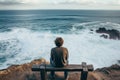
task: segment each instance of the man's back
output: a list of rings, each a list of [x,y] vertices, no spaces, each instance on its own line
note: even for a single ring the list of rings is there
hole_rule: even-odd
[[[54,47],[56,48],[52,48],[51,51],[51,60],[50,61],[53,66],[58,67],[62,67],[67,65],[68,63],[68,52],[67,48],[61,47]]]

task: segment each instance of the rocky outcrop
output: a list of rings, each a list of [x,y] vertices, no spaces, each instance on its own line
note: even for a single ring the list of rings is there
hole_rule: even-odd
[[[106,67],[99,69],[95,70],[95,72],[100,73],[104,78],[101,80],[120,80],[120,65],[114,64],[116,65],[109,66],[111,67]]]
[[[40,80],[40,73],[38,72],[32,72],[31,69],[32,65],[35,64],[40,64],[46,60],[44,59],[37,59],[39,60],[35,60],[30,63],[19,65],[15,65],[11,66],[8,68],[4,70],[1,70],[0,73],[0,80]],[[86,80],[120,80],[120,66],[116,64],[114,65],[113,65],[110,67],[106,67],[99,69],[94,70],[96,71],[90,72],[88,75],[88,79]],[[80,80],[80,73],[78,72],[71,72],[70,71],[68,80]],[[56,72],[56,78],[57,76],[56,80],[63,80],[65,79],[59,77],[63,75],[63,74],[62,72],[58,72],[57,74]],[[49,62],[45,63],[48,64],[49,64]],[[49,72],[48,75],[49,77]]]
[[[96,33],[102,33],[101,37],[103,37],[107,39],[110,38],[108,39],[113,39],[118,40],[116,39],[120,40],[120,32],[119,31],[114,29],[108,30],[105,28],[99,28],[97,31],[96,29]]]
[[[39,80],[39,73],[35,73],[31,71],[31,68],[33,64],[40,64],[46,59],[37,59],[39,60],[35,60],[30,63],[28,63],[20,65],[15,65],[11,66],[6,69],[0,71],[0,80]]]

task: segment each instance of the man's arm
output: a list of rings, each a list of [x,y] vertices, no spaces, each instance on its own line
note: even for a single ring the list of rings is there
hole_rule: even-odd
[[[51,53],[50,57],[53,62],[53,49],[51,49]]]
[[[69,55],[69,53],[67,48],[65,48],[66,50],[66,56],[67,54],[66,58],[68,61]]]

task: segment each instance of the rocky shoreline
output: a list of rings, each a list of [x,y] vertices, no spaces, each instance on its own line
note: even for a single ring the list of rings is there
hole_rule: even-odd
[[[99,37],[102,37],[106,39],[109,39],[120,40],[120,32],[118,30],[114,29],[108,29],[107,31],[107,29],[103,27],[104,28],[98,28],[100,29],[96,30],[96,33],[100,33],[102,35]]]
[[[20,65],[15,65],[11,66],[6,69],[2,70],[0,70],[0,80],[40,80],[40,74],[39,72],[35,72],[31,71],[31,68],[33,64],[40,64],[46,60],[44,59],[39,59],[32,61],[32,62]],[[89,73],[88,78],[87,80],[120,80],[120,65],[115,64],[109,67],[106,67],[94,70],[94,71]],[[75,73],[77,72],[70,72],[69,75],[69,79],[67,80],[80,80],[80,75],[79,77],[80,73],[79,72]],[[58,71],[57,75],[61,75],[63,73],[59,73]],[[62,79],[58,79],[60,78],[56,79],[57,80],[64,80]],[[48,61],[47,64],[49,63]]]

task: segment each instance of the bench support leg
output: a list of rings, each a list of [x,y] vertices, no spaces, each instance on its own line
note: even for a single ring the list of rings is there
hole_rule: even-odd
[[[87,78],[88,72],[86,71],[82,71],[81,74],[81,79],[79,80],[87,80]]]
[[[45,70],[41,70],[40,72],[41,74],[40,73],[41,77],[41,80],[47,80],[46,75],[46,71]]]
[[[68,75],[68,71],[64,71],[64,78],[66,79]]]

